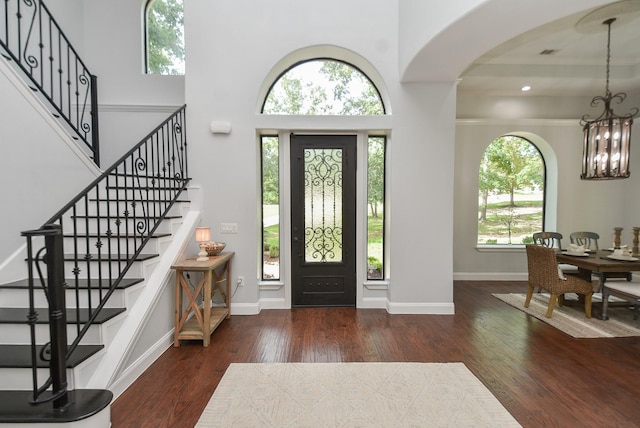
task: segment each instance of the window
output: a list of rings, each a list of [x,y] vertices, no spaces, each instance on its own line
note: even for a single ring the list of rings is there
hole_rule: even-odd
[[[147,0],[144,11],[145,39],[145,73],[150,74],[177,75],[184,75],[185,70],[184,53],[183,0]]]
[[[323,59],[315,59],[296,64],[281,75],[271,87],[263,105],[262,114],[316,115],[384,115],[384,107],[377,89],[365,75],[352,65],[337,60]]]
[[[477,244],[482,245],[492,244],[513,245],[520,245],[532,242],[532,233],[543,230],[545,199],[545,166],[543,157],[537,147],[528,140],[518,136],[506,135],[498,138],[489,145],[482,158],[479,170],[479,207]]]
[[[297,115],[385,115],[385,109],[378,91],[368,77],[357,68],[340,60],[321,58],[300,62],[283,72],[272,84],[266,96],[261,110],[262,114]],[[262,281],[280,280],[280,234],[279,203],[280,197],[278,137],[273,135],[261,135],[262,213]],[[369,136],[367,140],[367,226],[367,280],[384,280],[384,216],[385,210],[384,187],[386,136]]]
[[[262,219],[263,223],[262,232],[262,247],[263,253],[262,276],[262,280],[280,280],[280,275],[279,264],[280,258],[280,232],[279,209],[279,140],[277,136],[270,136],[262,135],[261,140],[262,188]]]
[[[385,184],[385,158],[386,138],[370,136],[368,140],[367,173],[367,202],[368,206],[367,237],[367,280],[379,280],[384,279],[384,230]]]

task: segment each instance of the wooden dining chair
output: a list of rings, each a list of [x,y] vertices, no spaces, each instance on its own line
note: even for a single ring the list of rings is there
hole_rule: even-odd
[[[581,245],[593,251],[598,251],[599,247],[598,243],[599,237],[598,233],[586,231],[580,231],[570,233],[570,242],[579,245]],[[632,281],[632,274],[629,272],[613,272],[606,275],[606,280],[613,279],[623,279],[627,281]],[[602,273],[594,273],[594,275],[604,281],[605,277]],[[598,290],[598,292],[602,292],[602,290]],[[572,272],[566,272],[570,274]]]
[[[594,232],[584,231],[580,231],[576,232],[572,232],[570,235],[570,242],[577,245],[584,246],[586,249],[598,251],[599,250],[598,241],[600,235]]]
[[[561,251],[562,247],[561,241],[562,241],[563,236],[560,232],[555,232],[541,231],[533,234],[533,240],[534,244],[543,246],[549,248],[553,248],[557,251]]]
[[[585,314],[587,318],[591,318],[591,308],[593,289],[592,282],[583,279],[576,276],[567,276],[563,279],[560,278],[556,254],[553,248],[549,248],[541,245],[535,245],[527,244],[526,249],[528,268],[528,289],[524,307],[529,307],[530,302],[535,288],[538,287],[550,293],[550,299],[545,317],[550,318],[557,302],[559,306],[563,306],[563,295],[566,293],[574,293],[584,295],[585,309]]]

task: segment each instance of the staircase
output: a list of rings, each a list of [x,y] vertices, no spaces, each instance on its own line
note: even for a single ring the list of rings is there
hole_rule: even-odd
[[[186,156],[186,138],[183,133],[185,110],[184,105],[79,194],[39,229],[22,233],[28,239],[24,265],[25,278],[0,285],[0,426],[29,423],[77,423],[81,420],[92,426],[109,426],[109,405],[113,397],[112,389],[124,390],[135,374],[128,363],[142,330],[152,317],[156,305],[163,295],[172,295],[173,285],[170,266],[184,251],[200,218],[197,205],[190,200]],[[55,303],[65,299],[66,304],[57,311]],[[164,326],[164,335],[170,334],[171,326]],[[32,401],[43,402],[33,406]]]
[[[118,345],[119,336],[132,336],[126,329],[131,328],[139,333],[142,323],[138,320],[147,318],[154,305],[138,301],[148,288],[160,289],[174,286],[171,281],[158,284],[153,272],[162,266],[161,259],[174,260],[176,251],[171,249],[172,240],[183,235],[192,236],[193,224],[199,218],[190,211],[191,202],[184,197],[176,203],[174,213],[185,213],[184,219],[181,214],[170,215],[163,221],[169,231],[155,233],[127,276],[120,282],[104,307],[97,315],[88,332],[66,362],[66,374],[71,405],[63,412],[55,413],[50,402],[35,406],[29,404],[32,397],[32,363],[29,326],[27,320],[30,309],[24,305],[28,300],[28,279],[0,284],[0,378],[2,382],[0,393],[0,426],[25,426],[24,423],[77,423],[86,419],[89,427],[109,426],[109,405],[113,396],[108,385],[104,384],[99,387],[89,387],[98,370],[104,370],[107,365],[114,366],[113,361],[105,362],[106,357],[116,352],[123,358],[136,343],[128,340],[124,350]],[[90,299],[99,302],[99,295],[110,291],[106,283],[101,287],[97,280],[81,281],[75,286],[73,277],[65,280],[70,285],[65,291],[68,302],[74,302],[76,293],[81,296],[81,301],[86,302]],[[36,348],[38,355],[49,336],[48,304],[43,288],[35,289],[35,311],[39,314],[35,326],[35,334],[39,339]],[[67,336],[70,344],[76,337],[78,320],[82,323],[88,321],[90,310],[84,302],[79,310],[68,305],[66,311],[67,317]],[[49,370],[48,362],[37,359],[37,379],[47,379]],[[133,315],[130,311],[137,306],[146,306],[143,314]],[[97,376],[106,379],[116,378],[122,374],[112,370],[109,376]],[[66,260],[68,271],[76,263],[71,260]],[[137,318],[136,327],[131,327],[131,317]],[[127,240],[121,237],[112,239]]]
[[[97,78],[88,70],[42,1],[6,0],[0,10],[0,58],[3,72],[17,89],[23,81],[31,91],[20,90],[25,100],[33,98],[36,102],[30,104],[48,125],[58,123],[54,133],[66,142],[76,140],[78,149],[71,150],[88,167],[91,183],[38,229],[21,231],[26,240],[26,249],[17,251],[1,266],[12,280],[0,284],[0,427],[23,427],[27,424],[79,427],[110,427],[110,404],[171,342],[173,308],[167,307],[173,296],[172,262],[182,255],[200,218],[197,189],[189,189],[184,105],[110,167],[101,172],[94,166],[99,165]],[[69,184],[86,171],[75,163],[51,162],[51,165],[75,165],[73,170],[51,168],[48,174],[70,178],[64,182]],[[46,143],[34,157],[59,156]],[[42,138],[40,134],[33,132],[29,141]],[[19,133],[8,131],[11,140]]]

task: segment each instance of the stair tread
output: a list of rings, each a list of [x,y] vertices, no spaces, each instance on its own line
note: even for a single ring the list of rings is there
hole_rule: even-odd
[[[32,368],[31,357],[31,345],[12,345],[2,344],[0,347],[0,368]],[[91,356],[103,349],[104,345],[79,345],[67,361],[67,368],[73,368]],[[45,361],[38,361],[38,367],[43,368],[48,368],[49,364]],[[36,345],[36,351],[38,355],[44,345]]]
[[[0,324],[26,324],[29,308],[0,308]],[[124,312],[126,308],[103,308],[95,319],[94,323],[100,324],[105,322]],[[48,308],[35,308],[38,314],[37,324],[48,324],[49,317]],[[77,314],[75,309],[66,309],[66,317],[68,323],[75,323],[77,319]],[[89,317],[88,309],[84,308],[80,308],[80,322],[83,323],[87,321]]]
[[[121,186],[110,185],[106,186],[106,190],[118,190],[145,191],[149,190],[150,191],[155,191],[166,190],[177,191],[182,188],[179,186],[141,186],[129,187]]]
[[[78,281],[78,288],[83,289],[91,288],[96,289],[102,285],[101,289],[106,289],[110,288],[110,282],[108,279],[104,279],[99,283],[97,279],[90,280],[82,279]],[[21,279],[0,285],[0,289],[28,289],[28,279]],[[124,289],[140,283],[145,280],[142,278],[124,278],[115,289]],[[66,279],[67,288],[74,289],[76,288],[76,282],[74,278]]]
[[[100,202],[98,201],[107,202],[124,202],[122,201],[118,201],[114,199],[98,198],[89,198],[89,201],[94,202]],[[156,199],[150,198],[152,199],[144,199],[145,202],[152,202],[150,203],[159,202],[168,202],[167,200],[163,199]],[[192,201],[189,199],[179,199],[181,200],[176,200],[175,203],[189,203]]]
[[[147,237],[146,235],[134,234],[113,234],[109,236],[104,234],[90,233],[87,234],[79,233],[74,236],[73,234],[64,234],[63,237],[66,238],[100,238],[104,239],[115,238],[131,238],[142,239]],[[148,238],[155,239],[164,237],[171,236],[171,233],[167,232],[163,233],[155,233]]]
[[[110,390],[88,389],[78,389],[68,391],[68,399],[69,403],[64,412],[54,412],[50,402],[37,405],[29,404],[32,397],[32,390],[8,390],[0,391],[0,423],[19,423],[23,424],[50,423],[58,424],[79,421],[95,415],[107,407],[113,399],[113,394]]]
[[[115,255],[117,254],[106,254],[102,253],[99,260],[106,261],[128,261],[129,257],[125,254]],[[156,253],[141,253],[136,257],[135,261],[143,261],[151,259],[160,256]],[[64,254],[64,261],[72,261],[76,260],[76,256],[72,254]],[[91,254],[91,260],[98,261],[98,254]],[[85,262],[84,255],[79,255],[80,262]]]
[[[116,219],[123,220],[128,219],[130,220],[137,219],[135,220],[144,219],[156,220],[162,218],[159,216],[136,216],[132,215],[128,217],[123,217],[114,215],[108,218],[112,219]],[[109,219],[103,215],[84,215],[78,214],[80,215],[73,215],[69,218],[82,219]],[[165,219],[175,219],[182,218],[182,215],[168,215],[163,217]]]

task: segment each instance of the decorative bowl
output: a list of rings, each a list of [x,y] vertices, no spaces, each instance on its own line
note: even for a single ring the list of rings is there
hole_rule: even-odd
[[[205,249],[209,257],[210,256],[215,256],[217,255],[225,248],[226,244],[221,242],[210,242],[205,244]]]

